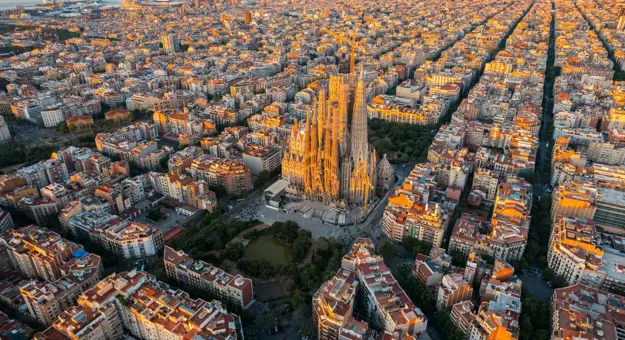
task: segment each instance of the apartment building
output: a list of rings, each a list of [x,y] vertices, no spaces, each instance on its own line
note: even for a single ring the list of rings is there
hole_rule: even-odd
[[[557,340],[589,338],[604,339],[620,339],[625,337],[625,298],[605,291],[579,284],[557,289],[555,289],[551,303],[550,323],[552,330],[552,339]]]
[[[160,229],[152,226],[134,221],[123,221],[116,223],[108,223],[99,227],[93,228],[90,232],[90,239],[111,253],[121,258],[128,259],[144,258],[157,255],[163,247],[163,235]]]
[[[54,107],[46,108],[41,111],[41,117],[43,121],[45,127],[49,128],[57,125],[65,121],[66,118],[59,105]]]
[[[473,292],[472,284],[464,280],[463,275],[456,273],[444,275],[438,290],[436,305],[437,310],[441,311],[452,307],[454,304],[465,301],[470,300]]]
[[[596,204],[596,210],[593,218],[597,226],[608,232],[623,235],[625,234],[625,191],[606,187],[598,187],[598,194]]]
[[[527,226],[520,226],[514,223],[506,222],[500,222],[493,230],[489,236],[488,251],[487,253],[495,258],[500,258],[506,261],[513,261],[521,259],[525,251],[527,244],[529,231]]]
[[[64,340],[77,339],[84,340],[91,339],[95,340],[122,339],[124,336],[121,319],[119,317],[118,312],[114,304],[109,304],[99,308],[95,309],[88,306],[83,306],[79,305],[70,307],[60,314],[50,328],[38,333],[34,337],[35,340]]]
[[[100,210],[90,210],[79,213],[69,221],[69,230],[74,234],[84,239],[89,240],[101,246],[111,254],[126,259],[143,258],[156,255],[162,249],[163,245],[162,234],[161,230],[153,226],[133,221],[123,221],[119,216],[110,214]]]
[[[166,174],[151,172],[147,175],[152,187],[156,192],[172,198],[184,204],[197,208],[212,211],[217,205],[216,193],[210,190],[207,182],[201,179],[196,181],[187,175],[182,175],[175,171],[171,171]]]
[[[573,181],[558,184],[554,189],[552,199],[551,215],[553,220],[558,216],[564,216],[573,218],[592,219],[597,209],[596,204],[598,193],[597,187],[592,182]]]
[[[11,141],[12,139],[9,128],[5,121],[4,116],[0,116],[0,143],[7,143]]]
[[[126,333],[141,339],[164,339],[179,340],[196,338],[234,340],[238,338],[240,326],[240,320],[238,316],[227,311],[221,302],[216,300],[209,302],[199,299],[191,299],[187,293],[180,290],[175,290],[146,273],[133,271],[109,275],[78,298],[77,305],[60,314],[51,327],[35,335],[36,340],[61,340],[122,339]]]
[[[189,171],[194,180],[204,180],[208,183],[209,187],[218,186],[223,187],[229,194],[236,195],[252,190],[251,172],[242,161],[219,158],[215,158],[207,155],[194,159]]]
[[[527,243],[529,223],[531,218],[530,214],[532,205],[532,187],[530,183],[513,175],[508,175],[504,183],[499,185],[494,205],[493,216],[491,220],[492,230],[489,236],[489,246],[491,255],[496,258],[500,258],[506,261],[518,260],[523,256]]]
[[[387,237],[395,242],[401,242],[405,236],[410,236],[429,243],[434,247],[439,247],[450,220],[450,213],[438,202],[432,201],[438,186],[438,171],[436,165],[432,163],[425,163],[416,165],[402,185],[396,188],[395,192],[391,194],[384,212],[382,223],[383,231]]]
[[[502,281],[494,277],[490,277],[483,280],[480,289],[481,303],[489,303],[488,308],[492,310],[503,310],[510,316],[514,315],[517,319],[521,313],[521,300],[522,282],[518,278]]]
[[[467,301],[458,302],[452,306],[450,314],[450,319],[454,325],[458,328],[459,331],[466,335],[468,335],[471,330],[472,325],[475,318],[474,310],[474,306],[471,301],[467,300]]]
[[[367,315],[368,323],[381,331],[408,337],[417,337],[424,332],[427,326],[427,319],[420,309],[414,305],[403,290],[398,284],[380,256],[374,254],[375,247],[370,239],[357,238],[349,253],[342,258],[342,267],[336,276],[337,282],[342,277],[349,280],[350,272],[354,272],[358,281],[358,294],[362,300],[362,306],[361,315]],[[338,325],[330,321],[331,326],[322,334],[327,339],[346,339],[350,337],[336,336]],[[320,310],[316,301],[315,314],[318,325],[329,321],[325,312]],[[315,300],[320,298],[332,283],[326,283],[315,295]],[[343,314],[348,315],[346,311],[337,311],[337,315]],[[350,300],[344,296],[343,297],[347,303]],[[346,303],[345,309],[352,304]],[[366,332],[362,329],[359,333]],[[350,291],[349,287],[346,292]]]
[[[257,176],[260,172],[265,171],[271,173],[282,166],[282,149],[275,147],[266,147],[255,145],[247,146],[242,154],[242,161],[250,171],[252,175]]]
[[[217,300],[209,302],[199,299],[193,299],[185,292],[181,290],[174,290],[162,282],[152,280],[145,283],[126,299],[126,305],[121,307],[121,313],[123,325],[132,336],[144,339],[162,339],[181,340],[198,337],[202,338],[220,338],[226,340],[237,340],[240,321],[238,316],[228,312],[223,304]]]
[[[103,271],[100,257],[92,254],[86,254],[79,258],[74,257],[63,265],[62,272],[63,278],[53,281],[44,281],[37,279],[33,279],[25,283],[21,283],[19,287],[20,294],[31,316],[43,324],[48,325],[52,324],[58,315],[64,310],[73,305],[80,294],[99,280]]]
[[[13,319],[8,316],[4,313],[0,311],[0,338],[4,338],[11,339],[15,338],[20,339],[27,339],[31,338],[34,332],[32,328],[18,320]]]
[[[13,228],[14,224],[14,222],[10,214],[6,211],[2,209],[0,209],[0,232],[3,232]]]
[[[16,175],[20,177],[25,179],[29,185],[34,186],[38,188],[44,187],[50,183],[46,175],[45,167],[43,162],[39,162],[32,165],[21,168],[16,171]]]
[[[511,222],[518,225],[523,226],[529,224],[532,202],[532,186],[529,182],[511,175],[508,175],[504,183],[499,185],[495,199],[492,222],[493,226],[497,227],[498,222],[503,221]]]
[[[29,279],[19,271],[13,270],[10,267],[5,269],[0,277],[0,302],[5,306],[26,315],[30,313],[26,304],[20,292],[20,286],[30,283],[32,279]]]
[[[512,320],[503,312],[489,310],[481,306],[479,311],[475,317],[470,331],[468,337],[469,340],[487,340],[496,339],[509,340],[514,339],[512,333],[509,329]]]
[[[29,278],[38,278],[45,281],[55,282],[61,279],[66,279],[77,284],[80,290],[85,289],[99,279],[103,270],[101,260],[99,256],[84,251],[81,246],[64,239],[52,231],[32,225],[18,230],[10,230],[0,234],[0,244],[5,247],[13,267]]]
[[[119,223],[119,217],[117,216],[101,210],[92,210],[82,211],[82,207],[76,214],[67,221],[67,230],[73,235],[85,240],[90,240],[91,238],[90,233],[93,229],[102,227],[110,223],[112,224]],[[80,201],[77,201],[78,207],[81,207]],[[107,208],[108,204],[106,204]]]
[[[25,212],[31,219],[36,221],[39,225],[47,223],[49,220],[53,220],[58,213],[60,209],[60,202],[54,201],[54,200],[44,196],[45,197],[25,197],[21,199],[18,203],[17,207]]]
[[[65,279],[61,279],[53,282],[34,279],[19,287],[21,295],[28,309],[30,315],[39,322],[45,325],[51,325],[58,316],[66,309],[71,307],[75,302],[80,293],[82,292],[77,284]]]
[[[549,268],[553,269],[555,274],[562,276],[571,285],[580,283],[594,287],[599,288],[605,279],[605,273],[600,272],[599,269],[602,265],[602,259],[604,252],[600,247],[595,246],[593,239],[595,235],[595,226],[594,221],[581,218],[575,218],[556,216],[553,224],[553,228],[550,240],[550,245],[547,258]]]
[[[238,305],[243,308],[249,307],[254,300],[253,284],[251,280],[240,275],[241,274],[233,275],[207,263],[199,260],[195,260],[182,251],[176,251],[170,247],[165,246],[164,255],[164,262],[167,275],[175,280],[184,287],[189,288],[207,291],[222,300],[228,300]]]
[[[50,159],[43,161],[44,172],[49,183],[62,183],[69,179],[69,173],[66,164],[60,160],[56,159]]]
[[[490,228],[490,224],[483,218],[468,213],[464,213],[456,221],[449,240],[448,251],[450,252],[459,252],[467,256],[471,253],[480,248],[479,245],[482,243]]]
[[[475,170],[474,175],[471,191],[480,191],[484,193],[485,199],[490,200],[494,200],[501,180],[501,176],[500,172],[489,169],[479,168]]]
[[[423,284],[427,287],[437,287],[441,282],[444,276],[449,270],[451,266],[451,256],[445,253],[444,249],[438,248],[433,248],[429,257],[423,254],[417,254],[415,264],[413,267],[413,275]]]
[[[181,175],[185,174],[187,169],[191,166],[191,164],[195,158],[201,156],[203,152],[202,148],[194,146],[190,146],[186,148],[175,153],[171,155],[168,161],[168,172],[174,171]]]
[[[62,278],[61,268],[68,258],[72,258],[72,253],[82,248],[79,245],[64,239],[56,233],[34,225],[16,230],[8,230],[0,235],[0,244],[5,245],[14,267],[28,277],[33,278],[39,278],[43,280],[54,281]]]
[[[323,283],[313,297],[313,312],[317,330],[317,339],[324,340],[341,339],[341,335],[348,333],[353,334],[356,339],[364,339],[371,335],[372,331],[366,322],[356,320],[353,315],[358,287],[358,282],[356,273],[346,269],[340,271],[330,280]]]

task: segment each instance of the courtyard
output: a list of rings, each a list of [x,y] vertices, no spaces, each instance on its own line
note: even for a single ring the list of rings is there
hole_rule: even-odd
[[[162,204],[158,204],[155,208],[149,209],[142,214],[136,217],[134,220],[141,223],[148,224],[154,226],[158,228],[164,233],[176,226],[181,225],[190,217],[188,216],[178,214],[175,210],[164,206]],[[157,209],[160,213],[161,218],[157,220],[150,219],[150,213],[153,209]]]

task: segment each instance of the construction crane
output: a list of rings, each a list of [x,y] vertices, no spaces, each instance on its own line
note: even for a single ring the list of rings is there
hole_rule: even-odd
[[[347,38],[337,33],[331,31],[325,28],[324,27],[321,31],[328,34],[337,39],[338,42],[342,42],[349,45],[351,49],[350,62],[350,88],[353,89],[354,87],[355,61],[355,50],[357,49],[363,52],[367,52],[367,48],[361,45],[356,42],[356,36],[355,32],[350,33],[350,38]]]

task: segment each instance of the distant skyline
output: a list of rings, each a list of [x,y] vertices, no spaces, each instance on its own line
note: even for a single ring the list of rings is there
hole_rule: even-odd
[[[19,5],[23,5],[27,7],[30,6],[41,4],[43,3],[42,0],[0,0],[0,9],[10,9],[14,8]],[[104,0],[107,4],[114,5],[121,5],[122,0]]]

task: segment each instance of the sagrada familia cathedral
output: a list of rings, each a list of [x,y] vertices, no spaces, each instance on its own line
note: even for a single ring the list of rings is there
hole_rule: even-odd
[[[329,86],[329,97],[324,89],[320,90],[318,97],[313,106],[312,115],[308,111],[304,126],[296,121],[293,126],[287,149],[282,160],[282,176],[288,183],[287,192],[303,199],[316,200],[339,207],[345,208],[349,206],[366,206],[378,193],[388,190],[394,179],[393,169],[385,156],[379,163],[374,147],[368,143],[366,89],[364,78],[361,74],[356,87],[353,107],[350,109],[350,87],[344,76],[331,76]]]

